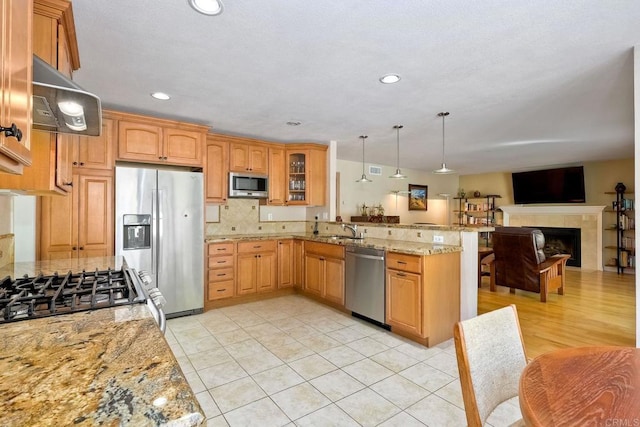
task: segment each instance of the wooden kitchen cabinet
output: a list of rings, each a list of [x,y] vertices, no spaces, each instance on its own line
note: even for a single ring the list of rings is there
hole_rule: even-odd
[[[33,194],[65,194],[71,191],[71,159],[74,140],[77,136],[66,134],[56,134],[32,129],[29,139],[29,144],[32,166],[24,169],[21,176],[1,175],[0,180],[0,187],[24,191]],[[65,0],[35,0],[33,4],[33,24],[32,45],[33,53],[55,68],[69,77],[80,66],[71,3]],[[31,93],[31,75],[29,75],[29,93]],[[31,98],[29,94],[29,115],[31,112]],[[29,68],[32,63],[32,57],[29,53]],[[15,4],[29,3],[19,1]]]
[[[95,169],[106,170],[112,170],[115,166],[114,156],[115,126],[114,120],[105,117],[108,113],[104,112],[102,120],[102,128],[100,137],[79,136],[75,136],[73,142],[72,161],[72,165],[75,170]]]
[[[305,248],[304,267],[305,273],[304,290],[308,292],[319,296],[326,300],[344,306],[344,302],[345,258],[345,251],[344,246],[315,242],[305,242]]]
[[[285,205],[287,201],[286,174],[286,152],[283,146],[279,145],[271,145],[269,148],[269,172],[268,205]]]
[[[91,175],[73,174],[73,189],[72,194],[65,196],[44,196],[39,199],[39,254],[38,259],[45,260],[112,256],[114,252],[114,222],[113,189],[114,183],[112,171],[98,171]]]
[[[294,284],[294,239],[284,239],[282,240],[278,240],[277,254],[278,264],[278,288],[292,287]]]
[[[206,203],[226,204],[228,194],[228,142],[222,139],[217,135],[209,134],[207,138],[205,166],[204,172],[205,176],[205,181]]]
[[[118,119],[117,144],[117,159],[121,160],[160,164],[167,164],[198,167],[202,167],[203,152],[208,128],[205,126],[185,123],[132,114],[118,112],[113,115]]]
[[[303,287],[304,281],[304,241],[302,240],[294,239],[293,244],[293,286],[300,289]]]
[[[422,256],[387,252],[386,290],[386,323],[391,326],[392,331],[409,337],[428,346],[436,345],[452,337],[454,324],[460,320],[460,253],[451,253]]]
[[[205,309],[208,309],[207,304],[208,302],[235,296],[235,288],[234,259],[235,251],[233,242],[225,242],[223,243],[212,243],[207,246],[208,257],[207,286],[205,290]]]
[[[237,246],[237,260],[236,291],[237,295],[241,295],[259,292],[271,291],[276,289],[277,279],[277,245],[275,240],[261,240],[259,241],[240,242]]]
[[[232,138],[230,142],[229,155],[229,171],[234,172],[248,172],[267,175],[268,171],[268,146],[257,141],[239,138]]]
[[[287,145],[286,156],[286,168],[285,187],[287,191],[286,196],[286,205],[299,205],[320,206],[326,204],[326,196],[327,188],[326,183],[327,175],[326,146],[314,144],[297,144],[293,145]]]
[[[22,0],[1,0],[0,32],[2,51],[2,58],[0,62],[0,127],[10,127],[14,124],[21,133],[21,137],[13,136],[6,136],[4,131],[0,133],[0,171],[16,174],[22,174],[25,166],[32,165],[31,148],[32,79],[32,56],[33,2]],[[7,188],[4,177],[0,174],[0,188]]]

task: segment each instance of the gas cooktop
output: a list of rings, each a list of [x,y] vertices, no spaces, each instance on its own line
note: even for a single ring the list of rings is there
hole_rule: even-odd
[[[127,269],[117,270],[109,270],[75,273],[69,272],[65,274],[42,275],[12,279],[8,276],[0,280],[0,323],[30,319],[124,305],[146,302],[146,296],[138,280],[133,279],[134,273]]]

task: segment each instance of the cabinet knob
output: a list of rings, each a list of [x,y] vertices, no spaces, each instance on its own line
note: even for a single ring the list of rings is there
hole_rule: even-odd
[[[80,166],[84,166],[85,163],[84,162],[80,162]]]
[[[71,187],[73,186],[73,182],[66,182],[68,183],[63,183],[63,185],[67,186],[71,186]]]
[[[159,156],[158,159],[161,160],[164,158],[161,156]]]
[[[79,165],[78,164],[78,162],[74,161],[72,164],[75,166]]]
[[[12,123],[10,127],[4,127],[0,126],[0,132],[4,132],[5,136],[9,137],[13,136],[14,137],[20,142],[22,138],[22,131],[18,128],[17,127],[15,123]]]
[[[84,250],[84,247],[80,247],[79,250]]]
[[[78,247],[74,246],[72,248],[73,251],[77,250],[77,248]]]

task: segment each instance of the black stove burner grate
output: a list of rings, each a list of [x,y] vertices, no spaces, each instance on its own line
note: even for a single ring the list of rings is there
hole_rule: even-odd
[[[8,276],[0,281],[0,323],[29,319],[96,309],[145,302],[145,297],[140,288],[134,284],[129,272],[125,270],[110,270],[76,273],[69,272],[64,275],[55,274],[46,276],[41,274],[34,277],[26,276],[13,280]]]

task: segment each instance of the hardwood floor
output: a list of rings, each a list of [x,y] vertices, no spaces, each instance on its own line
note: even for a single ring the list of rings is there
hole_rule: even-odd
[[[586,272],[572,269],[567,271],[565,294],[561,296],[554,292],[549,294],[547,303],[540,303],[540,294],[516,290],[516,295],[510,294],[508,288],[501,287],[493,294],[489,289],[489,277],[483,277],[478,299],[478,313],[481,314],[513,303],[517,306],[527,357],[532,358],[538,355],[555,349],[569,347],[605,345],[635,346],[635,276],[630,274],[619,275],[615,273],[594,271]]]

